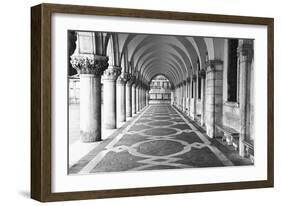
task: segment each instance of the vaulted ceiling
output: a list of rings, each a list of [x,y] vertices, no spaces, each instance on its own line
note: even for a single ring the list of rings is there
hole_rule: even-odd
[[[205,60],[207,51],[207,47],[204,38],[200,37],[171,36],[163,35],[126,34],[117,34],[119,43],[119,51],[121,55],[121,59],[124,58],[128,61],[131,68],[125,68],[127,71],[131,71],[142,78],[147,82],[150,82],[153,77],[159,74],[163,74],[169,79],[172,84],[178,84],[197,71],[198,66],[202,68],[205,67]],[[123,67],[126,66],[124,63]]]
[[[222,59],[224,54],[225,39],[221,38],[210,38],[202,37],[180,36],[160,35],[150,34],[112,33],[100,32],[78,32],[74,33],[68,33],[74,35],[80,35],[83,40],[85,48],[90,48],[93,44],[93,53],[97,52],[101,52],[101,55],[105,55],[109,56],[109,64],[122,67],[122,72],[128,72],[137,77],[137,79],[148,85],[153,78],[154,77],[159,74],[165,75],[168,78],[172,85],[177,85],[192,75],[197,73],[199,68],[203,69],[206,67],[205,63],[207,59]],[[68,38],[73,40],[68,45],[75,45],[76,38]]]

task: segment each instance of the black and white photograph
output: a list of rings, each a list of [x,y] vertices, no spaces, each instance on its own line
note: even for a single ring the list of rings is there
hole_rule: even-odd
[[[254,90],[254,39],[174,35],[108,32],[102,31],[88,31],[68,30],[67,36],[68,90],[68,175],[89,174],[99,172],[110,172],[179,169],[220,167],[253,166],[255,161],[254,154],[255,127],[254,123],[255,113]]]

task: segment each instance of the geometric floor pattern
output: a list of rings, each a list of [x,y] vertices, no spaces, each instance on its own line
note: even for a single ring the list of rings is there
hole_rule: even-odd
[[[69,169],[69,174],[87,174],[97,172],[137,171],[141,170],[174,169],[184,168],[229,166],[247,164],[249,162],[241,161],[234,158],[236,153],[227,149],[216,141],[209,138],[201,131],[187,118],[169,104],[160,104],[156,105],[150,105],[143,110],[129,125],[116,135],[101,142],[100,145],[91,151]]]

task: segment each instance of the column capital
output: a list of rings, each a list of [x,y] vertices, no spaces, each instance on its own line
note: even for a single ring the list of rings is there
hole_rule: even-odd
[[[192,77],[193,80],[196,80],[197,79],[197,75],[195,74],[193,74]]]
[[[185,80],[183,80],[183,85],[186,85],[187,81]]]
[[[114,81],[116,81],[117,77],[121,74],[121,67],[114,66],[110,65],[104,72],[103,76],[102,77],[103,80]]]
[[[136,79],[135,83],[136,85],[136,87],[139,87],[137,88],[141,87],[142,83],[139,79]]]
[[[137,87],[137,81],[135,81],[132,85],[132,87]]]
[[[206,75],[206,70],[203,70],[203,69],[198,72],[199,77],[205,79]]]
[[[206,61],[207,71],[208,72],[217,70],[217,66],[220,65],[224,64],[223,63],[223,61],[218,59],[213,59],[215,60],[209,60],[207,63]]]
[[[240,44],[239,45],[237,49],[237,54],[240,59],[240,61],[251,61],[253,56],[253,47],[252,40],[245,40]]]
[[[101,77],[108,66],[108,60],[109,60],[107,56],[104,56],[93,54],[88,55],[84,54],[75,54],[71,56],[71,60],[70,62],[75,69],[77,70],[78,74],[88,74]]]
[[[133,85],[136,81],[136,77],[133,75],[132,74],[130,78],[127,82],[127,85],[132,86],[132,83]]]
[[[120,84],[124,84],[131,78],[130,74],[126,72],[122,72],[118,77],[117,79],[117,83]]]

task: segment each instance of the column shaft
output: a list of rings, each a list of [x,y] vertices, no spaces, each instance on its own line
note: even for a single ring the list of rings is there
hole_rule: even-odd
[[[103,106],[104,118],[103,122],[106,129],[112,129],[116,128],[116,81],[114,80],[104,80],[103,83]]]
[[[135,114],[136,112],[136,84],[133,84],[132,87],[132,114]]]
[[[190,78],[189,81],[189,92],[188,107],[188,114],[191,118],[191,105],[192,91],[192,78]]]
[[[121,74],[121,68],[119,67],[114,66],[110,65],[105,71],[102,77],[103,83],[103,123],[105,128],[108,129],[115,129],[116,127],[116,112],[117,114],[116,107],[116,81],[117,77]]]
[[[222,115],[222,90],[223,82],[222,61],[218,60],[211,60],[209,64],[207,69],[206,80],[207,87],[206,88],[206,127],[207,135],[212,138],[216,136],[216,125],[221,125]]]
[[[127,83],[126,86],[126,116],[128,117],[132,117],[132,93],[131,88],[132,90],[131,84]]]
[[[182,102],[182,110],[185,114],[186,108],[186,81],[184,81],[182,88],[182,97],[183,95]]]
[[[196,82],[197,77],[195,76],[193,76],[192,81],[191,80],[193,86],[192,87],[193,91],[192,106],[191,117],[194,121],[196,119],[197,111],[197,80]]]
[[[117,96],[116,94],[117,100],[117,121],[120,122],[125,122],[126,120],[126,110],[125,93],[125,82],[123,81],[117,80]]]
[[[206,90],[205,85],[205,78],[202,78],[201,80],[202,88],[201,86],[202,94],[201,98],[202,104],[202,109],[201,122],[201,126],[205,126],[205,111],[206,103],[205,94]]]
[[[139,110],[139,86],[136,86],[136,114]]]
[[[146,93],[146,106],[150,105],[149,104],[149,90],[147,88]]]
[[[81,74],[80,77],[80,137],[83,142],[87,142],[100,141],[101,139],[101,81],[100,76],[98,77],[93,75],[87,74]]]
[[[243,157],[245,156],[245,149],[244,140],[251,137],[248,133],[248,127],[247,122],[248,116],[247,116],[249,112],[247,106],[250,97],[249,92],[250,87],[249,87],[247,83],[248,79],[249,71],[251,67],[251,62],[253,50],[253,46],[251,42],[246,40],[242,40],[244,41],[239,42],[239,46],[237,50],[238,50],[240,66],[240,86],[239,90],[240,96],[239,100],[240,104],[240,118],[241,120],[239,144],[239,155]]]

